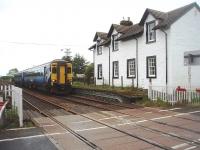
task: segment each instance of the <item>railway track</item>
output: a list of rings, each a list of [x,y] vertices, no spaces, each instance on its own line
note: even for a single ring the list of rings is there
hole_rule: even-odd
[[[127,104],[118,104],[111,102],[107,102],[91,98],[89,98],[82,96],[78,96],[75,95],[71,96],[63,99],[65,99],[69,101],[73,101],[80,104],[89,105],[93,107],[101,108],[105,110],[112,111],[114,111],[123,115],[127,115],[135,117],[140,117],[137,115],[133,115],[129,113],[123,113],[114,109],[112,105],[117,106],[118,106],[117,110],[123,109],[125,108],[129,108],[133,109],[138,108],[143,108],[140,106],[135,105],[127,106]],[[187,142],[196,143],[194,144],[198,146],[200,145],[200,141],[196,140],[192,140],[178,135],[165,132],[164,132],[160,130],[154,129],[153,129],[139,124],[135,125],[141,127],[146,130],[151,130],[163,134],[174,137],[184,140],[189,141]],[[171,127],[183,130],[183,131],[187,131],[200,134],[200,131],[198,131],[181,127],[177,125],[172,125],[167,123],[163,123],[159,121],[157,121],[153,119],[149,119],[148,121]],[[188,119],[183,117],[179,117],[179,115],[175,115],[172,117],[175,117],[180,118],[197,122],[199,122],[199,120]],[[97,102],[101,104],[105,104],[103,106],[96,105],[90,102]],[[152,109],[150,109],[158,113],[158,110]],[[165,111],[162,111],[159,113],[164,114]],[[107,107],[104,106],[106,104],[110,105]],[[168,116],[163,116],[166,117]],[[129,121],[128,119],[127,121]]]
[[[71,99],[70,98],[70,102],[74,102],[72,103],[65,102],[65,104],[61,103],[64,102],[59,98],[49,98],[48,96],[48,101],[46,96],[37,96],[30,93],[28,93],[35,97],[39,99],[49,103],[55,106],[62,108],[67,111],[73,114],[77,114],[81,116],[96,122],[114,130],[130,136],[132,137],[140,140],[155,146],[156,147],[168,150],[173,148],[169,147],[160,144],[154,141],[148,139],[144,137],[136,135],[137,134],[129,133],[127,132],[117,128],[116,126],[110,125],[106,123],[93,118],[86,115],[80,113],[76,111],[71,110],[71,108],[77,104],[80,104],[90,106],[101,109],[103,109],[103,108],[96,104],[96,106],[94,106],[94,103],[91,105],[84,103],[86,102],[82,103],[79,101],[75,101]],[[199,143],[195,141],[190,140],[179,136],[173,135],[157,130],[148,128],[143,126],[137,125],[136,126],[140,127],[145,130],[149,130],[153,132],[158,132],[156,133],[162,134],[175,138],[182,140],[184,140],[184,142],[188,143],[191,145],[196,147],[199,146]],[[112,104],[105,102],[101,102],[98,100],[94,100],[95,103],[105,104],[110,105]],[[115,105],[121,108],[123,107],[124,108],[122,105],[117,104]],[[125,107],[125,108],[129,107],[130,108],[129,106]],[[73,106],[70,105],[73,104]],[[131,108],[133,108],[132,106]],[[90,101],[91,103],[91,100]]]
[[[44,116],[49,118],[54,122],[59,125],[63,128],[67,130],[68,132],[72,134],[80,140],[87,144],[89,146],[93,149],[97,150],[101,150],[102,149],[90,141],[88,140],[87,139],[76,132],[72,130],[64,124],[60,122],[56,119],[53,116],[48,110],[48,109],[53,108],[51,107],[53,106],[49,107],[51,105],[47,105],[49,106],[44,108],[46,109],[44,110],[43,108],[45,107],[41,107],[42,106],[43,106],[45,105],[40,102],[39,103],[36,107],[36,102],[37,103],[34,99],[35,102],[33,104],[33,101],[30,102],[30,100],[25,99],[27,98],[23,98],[24,103],[25,102],[30,106],[36,110]],[[54,107],[56,106],[51,103]],[[58,107],[57,105],[56,107]]]

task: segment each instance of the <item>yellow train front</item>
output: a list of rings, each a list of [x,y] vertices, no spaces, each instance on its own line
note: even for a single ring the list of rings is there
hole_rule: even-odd
[[[61,94],[65,94],[71,92],[72,86],[71,88],[72,82],[72,64],[68,62],[61,60],[55,60],[51,62],[50,67],[50,85],[50,89],[49,89],[51,93]]]

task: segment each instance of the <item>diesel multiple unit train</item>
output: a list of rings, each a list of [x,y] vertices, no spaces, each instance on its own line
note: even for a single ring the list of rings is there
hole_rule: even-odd
[[[33,88],[36,89],[48,91],[48,92],[58,94],[63,94],[68,93],[71,91],[72,79],[72,64],[63,60],[57,59],[59,60],[54,60],[48,63],[47,63],[37,66],[27,69],[16,74],[14,76],[13,81],[14,79],[14,84],[21,87]]]

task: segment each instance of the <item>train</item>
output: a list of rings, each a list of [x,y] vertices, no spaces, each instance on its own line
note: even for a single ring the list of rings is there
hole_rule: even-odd
[[[71,63],[64,60],[58,59],[57,59],[50,62],[21,71],[15,74],[13,78],[13,81],[16,86],[28,88],[33,89],[43,90],[53,94],[67,94],[71,92],[72,88],[72,65]]]

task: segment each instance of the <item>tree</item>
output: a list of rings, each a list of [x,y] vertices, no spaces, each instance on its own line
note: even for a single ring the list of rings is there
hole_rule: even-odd
[[[92,63],[88,65],[85,70],[85,78],[88,85],[90,84],[91,80],[94,76],[94,63]]]
[[[84,57],[82,56],[79,55],[81,54],[76,54],[73,59],[72,62],[73,69],[73,73],[76,75],[77,74],[84,74],[86,66],[88,63]]]
[[[62,57],[62,59],[68,62],[71,62],[72,60],[70,55],[71,53],[70,49],[68,48],[69,49],[65,49],[65,52],[64,49],[61,49],[61,51],[64,51],[65,55],[65,56]]]
[[[13,75],[19,72],[17,68],[13,68],[12,70],[11,68],[7,74],[7,76],[15,76]]]

